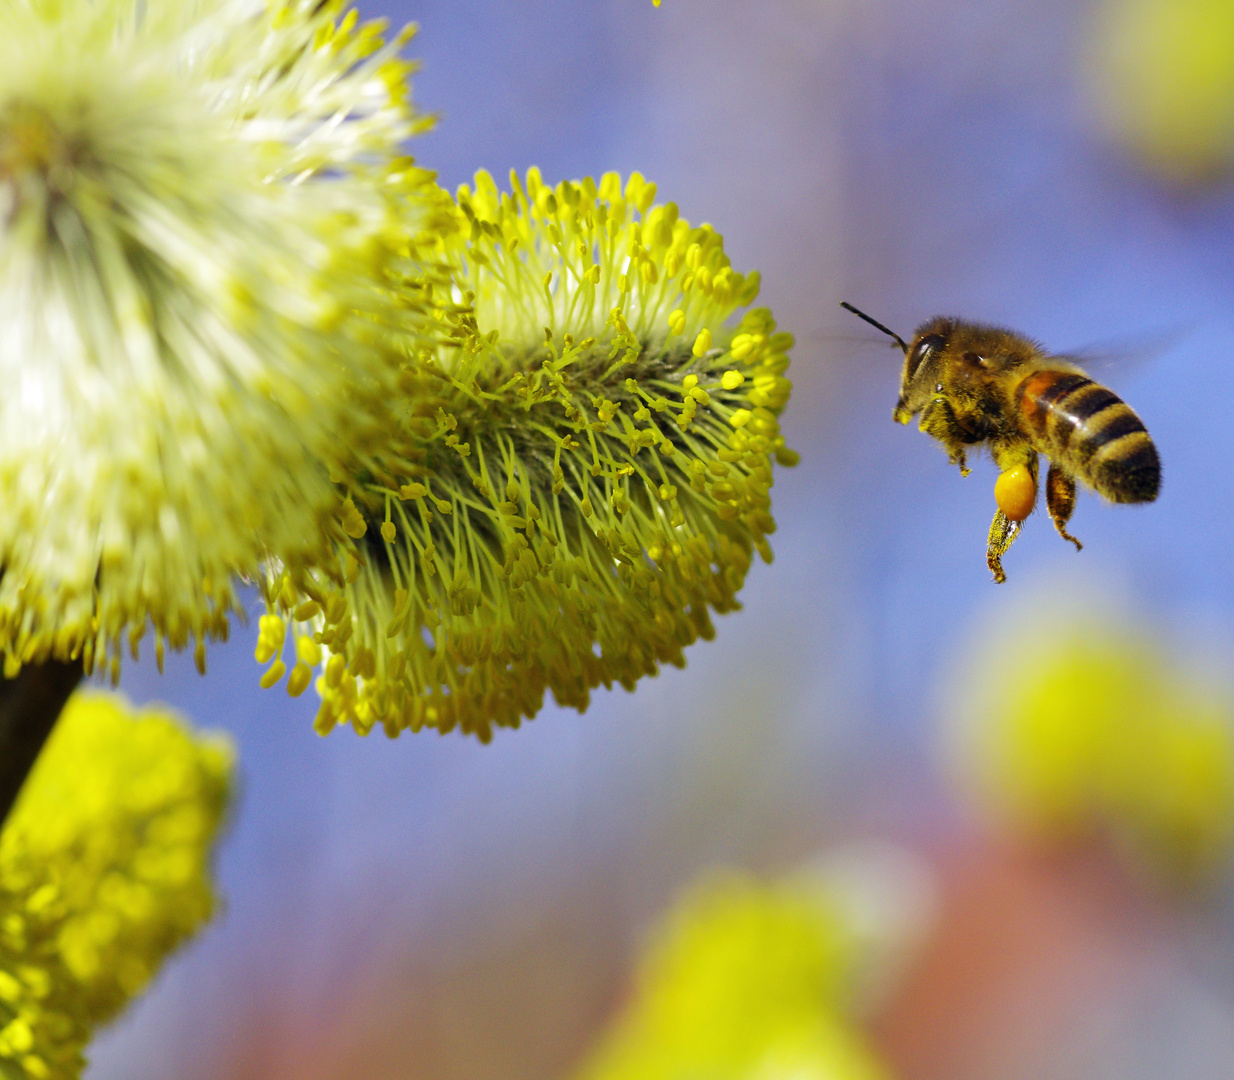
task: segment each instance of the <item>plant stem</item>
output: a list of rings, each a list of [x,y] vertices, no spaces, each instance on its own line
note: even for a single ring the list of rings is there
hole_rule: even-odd
[[[22,786],[64,705],[84,675],[82,662],[53,661],[26,665],[14,679],[0,679],[0,823],[6,820]]]

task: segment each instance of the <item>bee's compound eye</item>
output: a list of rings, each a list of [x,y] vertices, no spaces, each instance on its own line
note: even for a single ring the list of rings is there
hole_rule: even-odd
[[[1023,521],[1033,510],[1037,493],[1036,481],[1030,469],[1023,465],[1018,465],[1001,473],[995,482],[994,491],[996,502],[1000,509],[1009,520],[1015,522]]]
[[[921,365],[931,353],[935,349],[943,344],[944,339],[938,335],[930,335],[916,343],[909,357],[906,371],[907,377],[910,381],[916,374]]]

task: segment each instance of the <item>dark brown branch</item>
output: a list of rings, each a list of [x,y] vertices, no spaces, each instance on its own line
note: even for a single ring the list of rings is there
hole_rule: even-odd
[[[0,824],[6,819],[28,774],[68,698],[84,676],[81,662],[48,661],[44,663],[25,665],[15,679],[0,679]]]

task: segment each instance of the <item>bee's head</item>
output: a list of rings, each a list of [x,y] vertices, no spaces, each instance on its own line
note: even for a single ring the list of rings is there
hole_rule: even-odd
[[[842,302],[841,306],[869,323],[893,339],[905,355],[899,398],[893,412],[893,420],[907,424],[911,417],[922,410],[937,386],[942,354],[955,325],[955,320],[941,317],[933,319],[917,328],[911,343],[907,343],[894,332],[847,302]]]
[[[893,420],[906,425],[913,415],[921,411],[937,390],[944,351],[954,329],[954,320],[939,316],[918,327],[911,341],[905,348],[905,360],[901,381],[899,398],[893,412]]]

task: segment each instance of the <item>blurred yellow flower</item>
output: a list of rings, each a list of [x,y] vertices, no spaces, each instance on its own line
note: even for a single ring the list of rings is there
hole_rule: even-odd
[[[1234,834],[1234,706],[1224,692],[1181,669],[1148,634],[1136,634],[1110,621],[1067,617],[1055,612],[1020,619],[978,661],[962,703],[952,757],[962,780],[999,816],[1032,835],[1060,839],[1096,832],[1108,833],[1136,860],[1147,862],[1155,872],[1184,881],[1211,869],[1228,855]]]
[[[0,1076],[37,1078],[76,1078],[83,1065],[83,1051],[96,1027],[113,1016],[148,983],[169,952],[211,916],[215,902],[208,875],[210,851],[223,818],[232,769],[231,746],[221,739],[194,736],[182,723],[151,709],[135,715],[122,698],[87,692],[71,698],[0,835]]]
[[[539,709],[548,689],[560,704],[585,709],[592,687],[618,682],[629,689],[664,663],[684,664],[683,647],[713,634],[710,613],[733,611],[755,549],[770,562],[772,463],[793,464],[777,421],[792,388],[785,374],[792,341],[762,308],[747,312],[734,327],[727,321],[758,292],[758,276],[735,274],[712,227],[691,227],[639,174],[547,186],[533,169],[504,195],[485,172],[460,190],[437,255],[454,270],[453,294],[429,290],[450,330],[438,346],[408,359],[394,407],[402,422],[361,471],[347,475],[338,559],[315,574],[273,573],[257,658],[270,664],[263,686],[282,679],[287,624],[296,630],[289,691],[302,693],[321,663],[319,732],[345,721],[363,734],[380,722],[389,735],[429,727],[490,737],[492,726],[516,726]]]
[[[375,422],[398,368],[390,344],[417,322],[410,297],[393,300],[383,285],[405,263],[408,225],[427,175],[394,158],[415,127],[399,52],[409,33],[385,45],[374,23],[360,26],[341,0],[0,0],[0,427],[0,655],[10,676],[23,664],[51,657],[118,666],[120,649],[154,627],[158,651],[196,644],[202,665],[205,638],[225,636],[236,574],[255,575],[267,554],[283,559],[324,547],[336,497],[327,473]]]
[[[1095,12],[1088,49],[1088,63],[1101,119],[1116,137],[1155,171],[1175,180],[1202,181],[1229,170],[1234,161],[1234,0],[1102,0]]]
[[[839,910],[830,903],[825,892],[798,881],[765,884],[734,874],[697,884],[680,902],[643,957],[633,998],[576,1076],[580,1080],[879,1080],[887,1075],[848,1018],[862,948]]]

